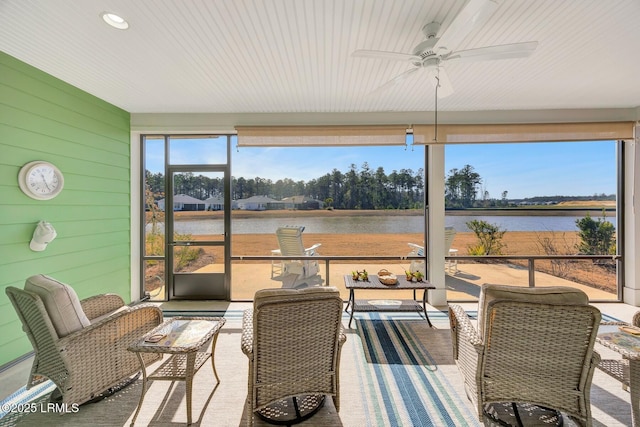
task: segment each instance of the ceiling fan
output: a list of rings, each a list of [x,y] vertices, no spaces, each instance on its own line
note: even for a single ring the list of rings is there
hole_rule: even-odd
[[[495,11],[497,4],[494,0],[469,0],[447,28],[439,36],[440,24],[436,22],[426,24],[421,30],[427,39],[416,46],[411,54],[406,53],[371,50],[356,50],[351,54],[355,57],[364,57],[382,59],[409,61],[413,67],[375,89],[373,93],[385,91],[420,70],[426,70],[428,78],[436,89],[438,97],[445,97],[453,94],[453,88],[446,73],[445,64],[449,61],[477,61],[522,58],[531,55],[538,45],[536,41],[499,45],[456,51],[455,49],[459,44],[471,31],[482,26]]]

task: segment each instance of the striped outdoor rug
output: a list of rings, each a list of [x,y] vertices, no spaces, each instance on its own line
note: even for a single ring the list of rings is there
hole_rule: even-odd
[[[444,328],[443,322],[449,322],[443,312],[430,312],[430,317],[436,329],[429,328],[426,322],[416,316],[384,315],[373,313],[358,316],[356,324],[361,354],[356,353],[355,358],[363,362],[356,365],[366,408],[366,425],[384,426],[468,426],[479,425],[464,395],[460,396],[445,375],[457,375],[452,356],[449,330]]]

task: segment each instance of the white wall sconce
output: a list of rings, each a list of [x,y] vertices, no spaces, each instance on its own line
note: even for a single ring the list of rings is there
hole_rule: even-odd
[[[54,240],[57,235],[57,233],[51,223],[44,221],[40,221],[34,231],[32,239],[30,242],[30,249],[34,251],[44,251],[49,243]]]

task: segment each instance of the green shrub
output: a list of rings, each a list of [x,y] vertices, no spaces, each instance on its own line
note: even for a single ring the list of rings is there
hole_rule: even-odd
[[[150,256],[157,255],[155,256],[160,256],[164,255],[165,241],[164,234],[160,233],[147,233],[146,238],[145,255]]]
[[[200,248],[196,248],[189,246],[176,246],[174,253],[174,258],[175,270],[178,271],[182,270],[199,257],[201,250]],[[174,233],[174,241],[193,241],[192,235],[188,234],[182,234]]]
[[[501,230],[498,225],[491,224],[485,221],[473,220],[466,222],[467,227],[472,230],[478,239],[478,244],[473,246],[468,247],[469,254],[474,255],[498,255],[502,254],[502,249],[504,245],[501,240],[507,230]]]
[[[485,249],[483,245],[479,244],[480,245],[469,245],[468,248],[468,254],[474,256],[480,256],[485,255]]]
[[[576,220],[576,224],[579,229],[579,235],[581,242],[577,245],[577,249],[581,254],[594,255],[606,255],[615,254],[616,249],[615,238],[615,228],[612,223],[606,220],[603,211],[603,217],[596,220],[592,219],[588,213],[584,218]]]

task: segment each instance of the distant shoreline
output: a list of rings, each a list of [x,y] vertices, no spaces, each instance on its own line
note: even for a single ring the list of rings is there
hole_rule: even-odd
[[[606,217],[613,217],[617,214],[615,208],[609,207],[575,207],[522,208],[482,209],[477,208],[469,209],[446,209],[446,215],[451,216],[584,216],[588,214],[594,218],[602,217],[603,211]],[[401,217],[412,216],[422,216],[424,212],[420,209],[357,210],[334,210],[321,209],[317,210],[265,210],[261,211],[241,210],[232,210],[232,219],[251,218],[261,218],[316,217],[395,216]],[[224,211],[174,211],[175,217],[183,220],[222,217]]]
[[[585,216],[588,214],[593,217],[601,217],[604,209],[605,217],[614,217],[616,214],[616,209],[607,207],[596,208],[560,207],[550,207],[548,208],[513,208],[491,209],[446,209],[446,215],[453,216],[467,216],[476,215],[499,216]]]

